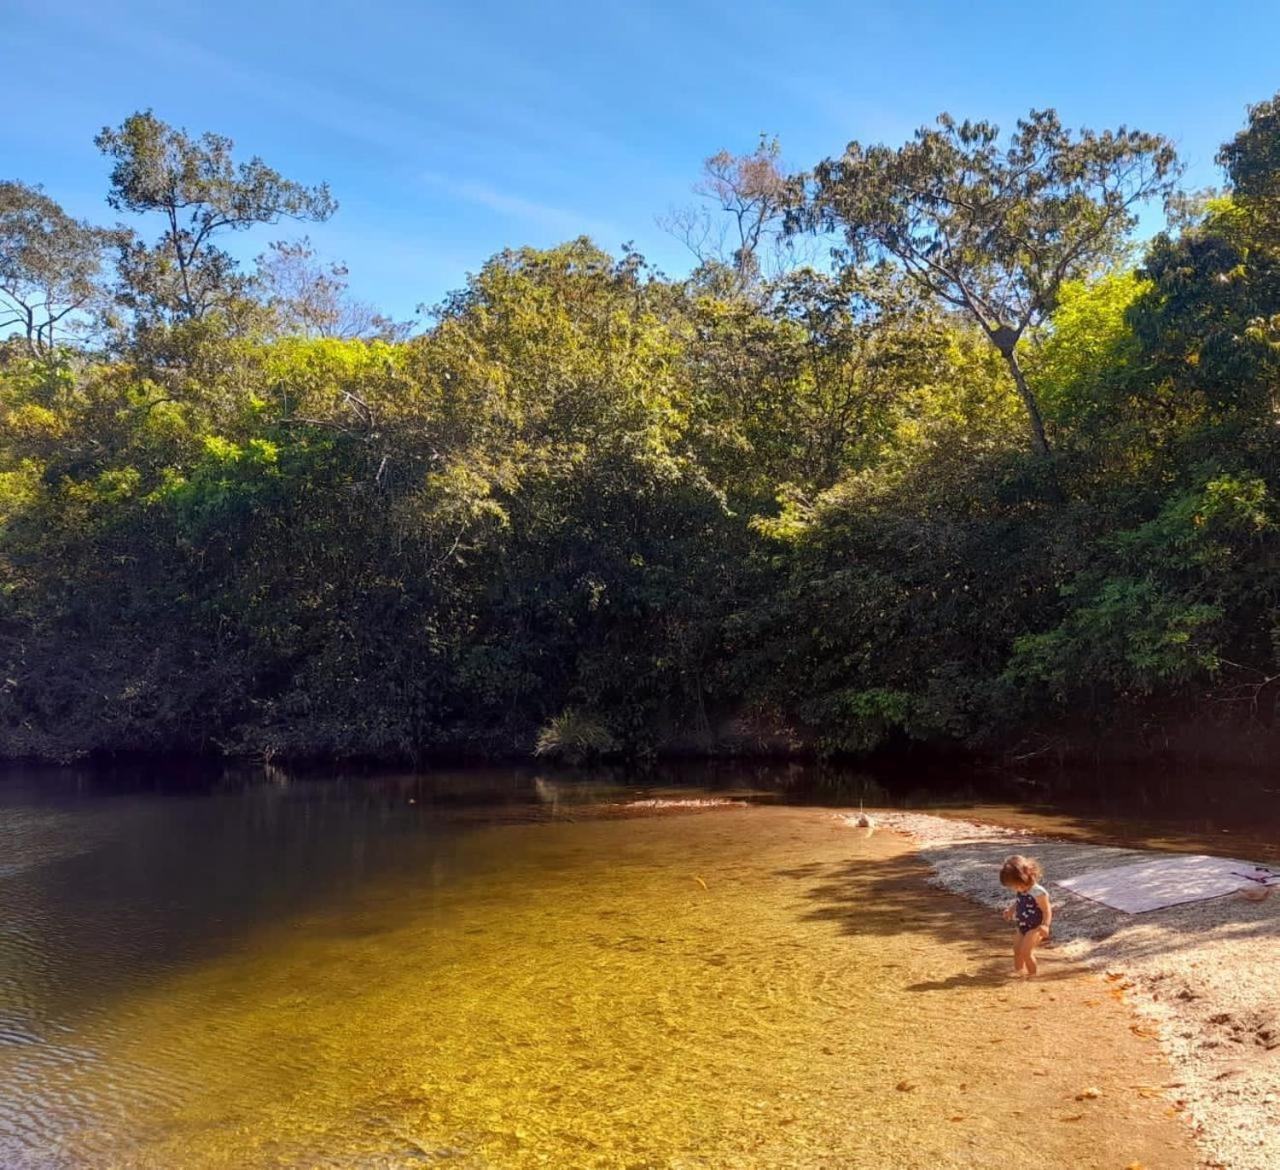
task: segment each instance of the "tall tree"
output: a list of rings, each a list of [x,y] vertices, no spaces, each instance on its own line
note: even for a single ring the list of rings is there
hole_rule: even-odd
[[[126,303],[139,312],[175,321],[200,319],[212,308],[243,291],[244,280],[233,257],[215,242],[225,233],[246,230],[258,224],[275,224],[284,219],[324,221],[337,209],[326,185],[309,188],[287,179],[256,156],[238,165],[232,157],[233,140],[207,132],[197,139],[168,125],[148,111],[133,114],[117,128],[104,128],[94,142],[114,163],[108,202],[113,209],[161,215],[166,226],[156,244],[134,239],[122,249],[120,265]]]
[[[115,234],[73,218],[39,188],[14,181],[0,182],[0,333],[17,330],[32,357],[44,359],[55,353],[59,344],[84,331],[103,293],[99,278],[105,251]]]
[[[1280,225],[1280,92],[1271,99],[1251,106],[1248,112],[1249,122],[1230,142],[1223,145],[1216,160],[1226,169],[1237,201],[1255,207],[1273,225]]]
[[[691,190],[703,201],[699,205],[673,209],[658,219],[659,226],[688,247],[704,270],[716,270],[730,275],[734,292],[743,292],[766,274],[768,252],[778,253],[783,242],[783,229],[789,189],[778,139],[762,135],[754,151],[738,156],[724,149],[704,160],[702,174]],[[776,271],[784,267],[775,261]]]
[[[988,122],[957,122],[947,114],[899,148],[851,142],[841,158],[824,160],[813,172],[808,202],[793,219],[796,225],[844,232],[847,262],[886,258],[897,264],[931,296],[975,319],[1005,361],[1027,413],[1033,451],[1047,456],[1049,447],[1039,402],[1022,369],[1017,352],[1019,341],[1054,310],[1063,282],[1087,277],[1116,256],[1136,222],[1139,204],[1170,192],[1178,170],[1173,146],[1163,137],[1124,129],[1102,132],[1066,130],[1053,110],[1041,110],[1019,121],[1006,147],[999,144],[1000,128]]]
[[[409,324],[392,321],[368,304],[353,299],[348,292],[348,270],[345,264],[320,260],[308,237],[293,241],[275,241],[256,260],[257,270],[255,283],[276,320],[276,331],[283,335],[394,340],[402,339],[410,329]]]

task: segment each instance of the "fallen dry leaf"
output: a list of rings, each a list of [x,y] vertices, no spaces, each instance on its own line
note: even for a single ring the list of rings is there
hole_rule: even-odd
[[[915,1084],[906,1080],[900,1080],[895,1087],[899,1091],[904,1092],[908,1092],[912,1091],[916,1088]]]
[[[1069,1115],[1061,1117],[1059,1120],[1063,1122],[1076,1122],[1082,1120],[1085,1114],[1081,1113],[1079,1114]]]
[[[1101,1097],[1102,1093],[1098,1088],[1091,1086],[1084,1089],[1074,1097],[1076,1101],[1093,1100]]]

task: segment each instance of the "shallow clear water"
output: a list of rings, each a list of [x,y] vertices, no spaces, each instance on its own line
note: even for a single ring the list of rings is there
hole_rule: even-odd
[[[804,1165],[815,1149],[830,1157],[849,1136],[836,1124],[849,1113],[849,1071],[884,1064],[883,1038],[903,1006],[882,996],[878,970],[893,962],[868,915],[859,930],[834,928],[785,878],[840,859],[848,847],[807,813],[736,808],[689,816],[623,817],[620,803],[654,795],[742,797],[761,803],[930,801],[927,786],[879,787],[865,777],[787,769],[728,769],[683,776],[650,776],[642,789],[611,776],[554,778],[516,770],[291,781],[278,774],[163,779],[55,771],[0,774],[0,1166],[483,1166]]]

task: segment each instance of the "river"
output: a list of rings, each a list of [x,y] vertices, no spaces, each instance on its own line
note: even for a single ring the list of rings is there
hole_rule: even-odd
[[[837,1148],[829,1121],[854,1109],[834,1084],[853,1057],[830,1039],[861,1005],[888,1026],[899,1007],[876,998],[883,944],[860,951],[787,881],[846,848],[824,828],[833,818],[751,820],[753,806],[893,805],[952,810],[1094,839],[1153,840],[1168,846],[1274,856],[1274,799],[1263,782],[1172,776],[1059,778],[1050,789],[992,773],[879,776],[793,766],[726,766],[654,772],[552,773],[521,768],[292,778],[278,771],[10,770],[0,773],[0,1164],[6,1167],[787,1165],[796,1151]],[[668,800],[735,801],[699,814],[669,815]],[[791,1154],[761,1152],[782,1133]]]

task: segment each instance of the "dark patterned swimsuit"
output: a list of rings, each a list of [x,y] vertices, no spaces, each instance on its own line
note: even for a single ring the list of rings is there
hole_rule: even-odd
[[[1044,917],[1043,912],[1036,901],[1037,897],[1047,896],[1047,892],[1040,884],[1035,884],[1026,892],[1017,894],[1014,914],[1015,920],[1021,933],[1025,934],[1041,925]]]

